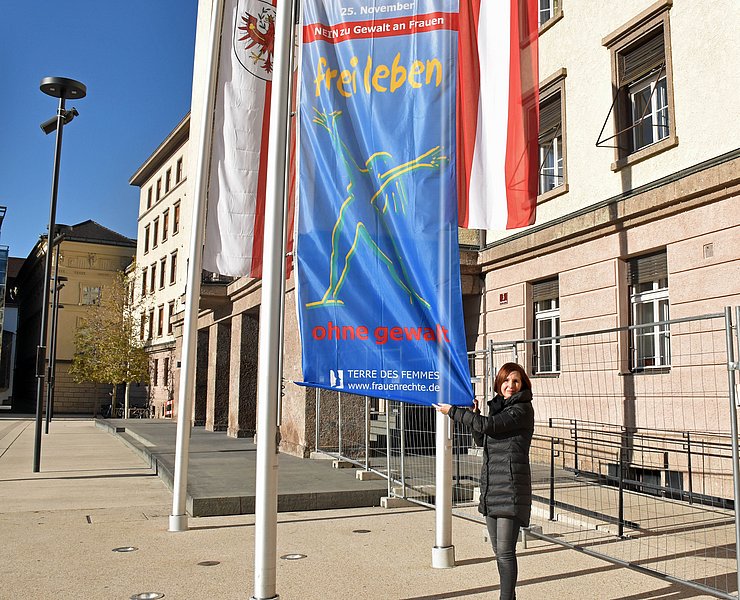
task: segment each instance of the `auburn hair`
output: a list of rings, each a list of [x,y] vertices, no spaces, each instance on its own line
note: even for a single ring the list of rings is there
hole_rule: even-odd
[[[495,379],[494,384],[494,392],[497,394],[501,394],[501,386],[511,373],[515,371],[520,375],[522,382],[522,390],[526,389],[531,390],[531,383],[529,378],[522,366],[516,363],[508,362],[501,366]]]

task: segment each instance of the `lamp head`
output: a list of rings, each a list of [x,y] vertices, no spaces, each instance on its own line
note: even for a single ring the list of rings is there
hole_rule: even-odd
[[[86,94],[86,86],[82,83],[72,79],[60,77],[46,77],[41,80],[40,87],[41,91],[48,95],[59,98],[69,99],[74,98],[84,98]]]

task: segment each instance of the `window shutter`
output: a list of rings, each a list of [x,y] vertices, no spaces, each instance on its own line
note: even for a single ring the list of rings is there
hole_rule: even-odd
[[[620,86],[632,83],[638,80],[663,66],[665,62],[665,46],[663,28],[661,27],[648,38],[640,40],[638,45],[620,55]]]
[[[540,107],[539,139],[540,141],[552,139],[561,125],[561,100],[560,93],[556,93],[550,98],[546,99]]]
[[[535,283],[532,285],[533,295],[533,301],[538,302],[553,299],[557,299],[559,296],[559,284],[558,279],[549,280]]]
[[[667,256],[665,252],[634,258],[628,262],[628,280],[631,285],[635,285],[641,283],[645,283],[667,278]]]

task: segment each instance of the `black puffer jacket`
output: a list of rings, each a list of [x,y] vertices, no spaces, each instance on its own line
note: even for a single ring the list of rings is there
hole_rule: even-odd
[[[529,451],[534,429],[534,411],[532,405],[532,395],[530,390],[523,390],[506,399],[498,395],[488,403],[489,413],[487,417],[467,409],[453,406],[448,414],[452,419],[469,427],[477,444],[484,448],[484,461],[481,473],[481,497],[479,510],[484,516],[501,517],[517,517],[523,527],[529,525],[532,496]]]

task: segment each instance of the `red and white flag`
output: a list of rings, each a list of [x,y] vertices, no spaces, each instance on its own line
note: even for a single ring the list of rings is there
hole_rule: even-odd
[[[460,0],[458,51],[457,149],[459,226],[474,229],[511,229],[534,224],[538,181],[539,160],[538,151],[538,21],[537,0]]]
[[[261,277],[262,263],[271,92],[276,10],[272,3],[259,0],[227,0],[223,18],[210,171],[203,268],[223,275]],[[292,202],[287,219],[292,233]],[[291,198],[294,179],[291,174],[290,193]],[[294,151],[291,141],[291,160]]]

